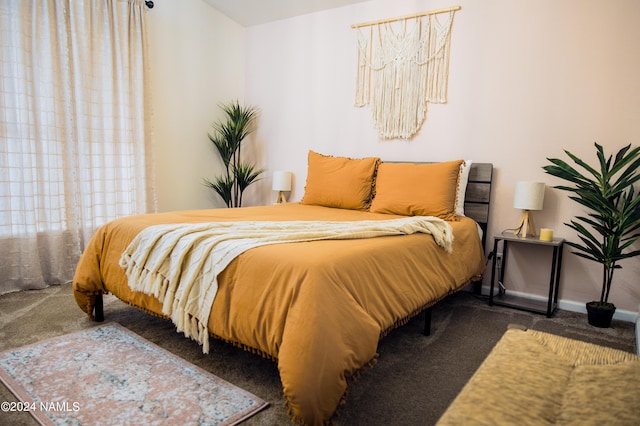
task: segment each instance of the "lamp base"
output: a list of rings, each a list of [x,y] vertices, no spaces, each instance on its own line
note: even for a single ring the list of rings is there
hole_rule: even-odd
[[[517,226],[514,231],[514,235],[519,235],[520,237],[525,238],[528,236],[535,236],[537,235],[533,219],[533,216],[529,210],[523,210],[520,220]]]
[[[276,201],[276,203],[280,204],[281,203],[287,203],[287,201],[283,191],[279,191],[278,194]]]

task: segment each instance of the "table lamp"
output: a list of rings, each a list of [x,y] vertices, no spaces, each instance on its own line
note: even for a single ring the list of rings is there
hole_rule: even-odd
[[[520,181],[516,183],[513,206],[523,210],[520,220],[513,233],[524,238],[529,235],[536,236],[536,231],[531,211],[536,210],[542,210],[544,197],[545,183],[541,182]]]
[[[286,203],[287,201],[283,191],[291,191],[291,172],[281,171],[274,171],[272,178],[272,191],[278,191],[278,195],[275,203]]]

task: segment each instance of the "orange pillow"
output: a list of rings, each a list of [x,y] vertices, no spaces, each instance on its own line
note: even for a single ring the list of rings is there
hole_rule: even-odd
[[[380,163],[377,174],[375,197],[372,202],[370,212],[393,214],[409,216],[435,216],[447,220],[456,220],[456,204],[458,188],[458,181],[463,160],[426,164],[404,163]]]
[[[376,158],[350,159],[352,158],[326,156],[309,150],[308,159],[308,169],[304,196],[300,203],[345,209],[364,210],[370,207],[375,173],[380,160]]]

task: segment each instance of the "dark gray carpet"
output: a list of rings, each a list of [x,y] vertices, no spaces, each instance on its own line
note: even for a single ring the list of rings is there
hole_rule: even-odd
[[[611,329],[600,329],[588,326],[585,315],[560,310],[551,318],[507,308],[489,307],[485,300],[469,293],[459,293],[444,300],[433,309],[432,336],[422,336],[424,316],[420,315],[382,340],[379,346],[379,360],[375,367],[362,373],[357,381],[350,386],[346,405],[341,406],[333,422],[338,426],[367,425],[429,425],[434,424],[490,351],[510,323],[635,353],[634,324],[614,320]],[[178,334],[170,321],[153,317],[128,306],[113,297],[107,297],[105,303],[105,320],[117,322],[166,349],[270,402],[271,406],[243,423],[247,425],[286,425],[290,423],[282,402],[278,370],[273,362],[218,341],[213,341],[210,355],[204,355],[196,343]],[[0,351],[93,326],[76,305],[69,285],[36,291],[30,291],[0,296]],[[36,425],[28,413],[0,413],[0,425]],[[16,401],[15,397],[0,384],[0,401]]]

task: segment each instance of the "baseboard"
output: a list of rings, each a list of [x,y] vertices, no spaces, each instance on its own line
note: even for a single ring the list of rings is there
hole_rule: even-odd
[[[578,302],[560,299],[558,302],[558,308],[564,310],[586,314],[586,302]],[[615,313],[613,318],[618,320],[635,323],[638,318],[638,312],[616,309]],[[513,295],[527,299],[541,301],[547,301],[547,298],[543,296],[535,295],[522,292],[510,291],[508,292]],[[489,295],[490,287],[486,286],[482,286],[482,294]]]
[[[562,300],[559,300],[558,307],[565,310],[584,313],[586,314],[586,309],[585,302],[578,302]],[[626,310],[616,309],[615,313],[613,318],[618,320],[630,322],[635,322],[638,314],[637,312],[630,311]]]
[[[639,356],[640,354],[640,305],[639,307],[639,311],[638,315],[636,315],[635,325],[636,341],[636,351]]]

